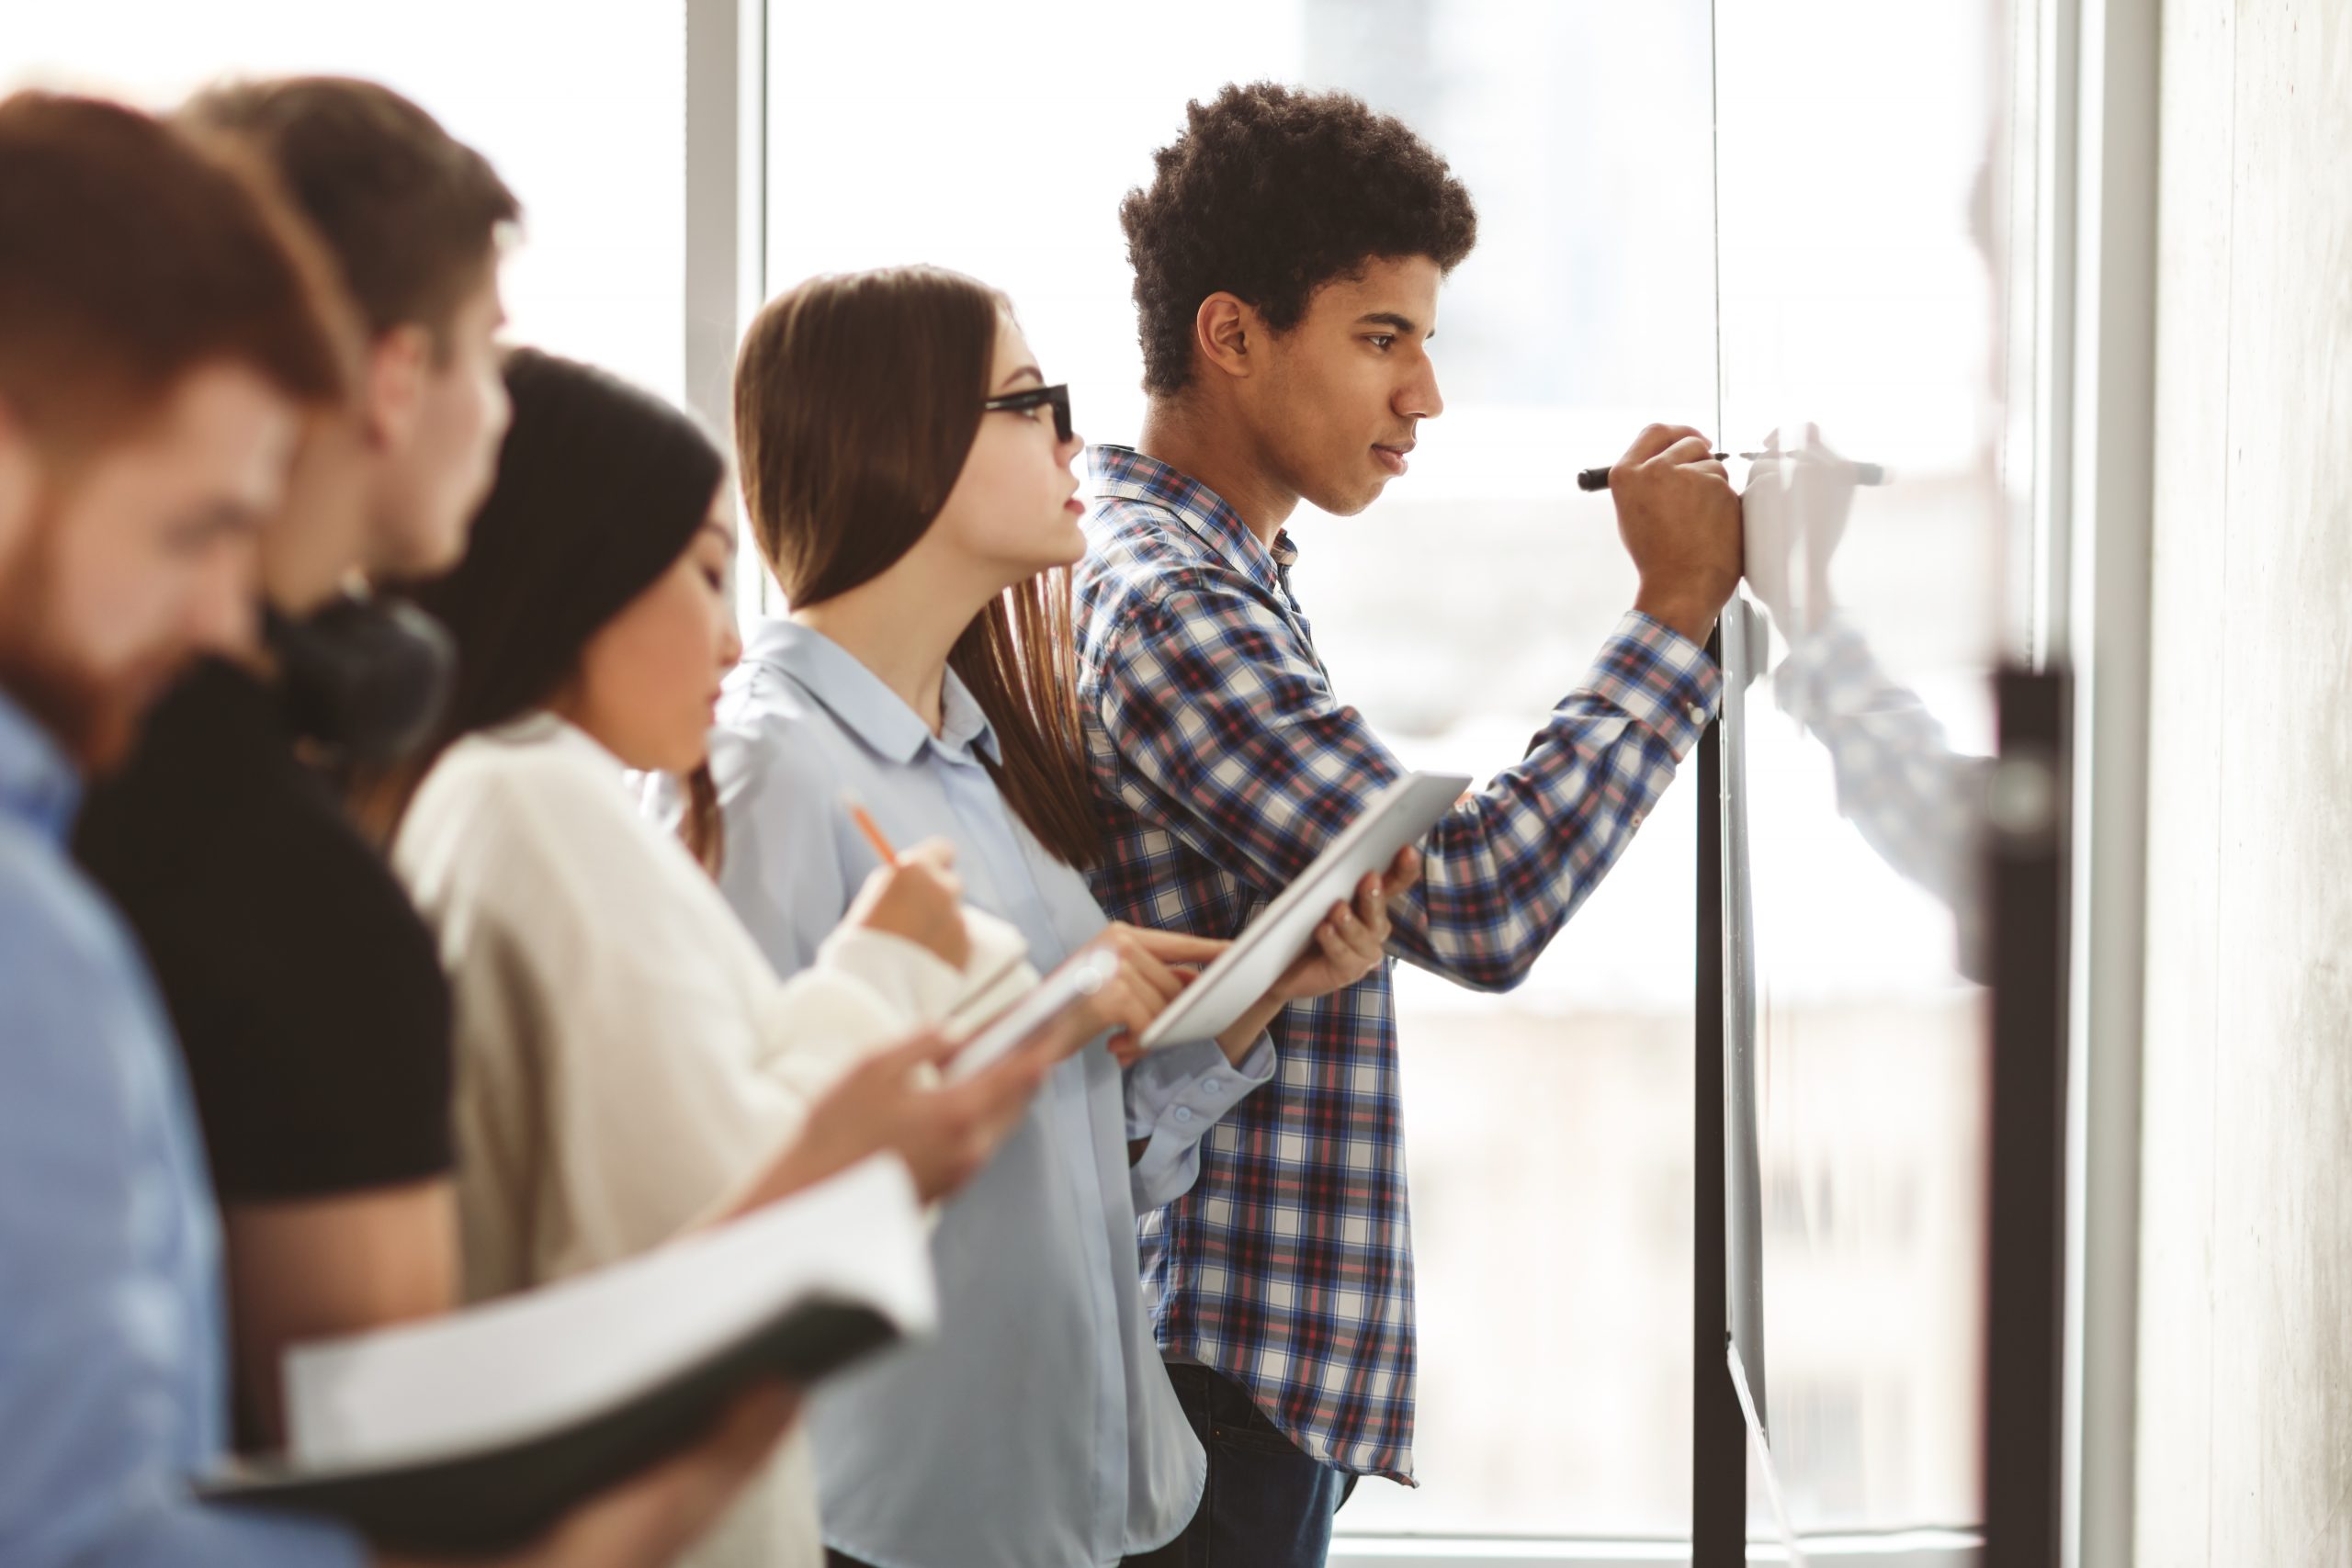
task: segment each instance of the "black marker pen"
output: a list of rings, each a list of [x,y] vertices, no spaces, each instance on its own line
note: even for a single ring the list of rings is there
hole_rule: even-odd
[[[1856,485],[1873,486],[1889,482],[1888,471],[1881,465],[1869,463],[1845,463]],[[1586,492],[1610,489],[1611,468],[1602,467],[1582,470],[1577,475],[1578,488]],[[1802,454],[1787,452],[1744,452],[1736,455],[1742,460],[1756,461],[1787,458],[1802,458]],[[1717,461],[1728,460],[1732,454],[1718,452],[1710,455]],[[1815,462],[1821,459],[1802,459]]]

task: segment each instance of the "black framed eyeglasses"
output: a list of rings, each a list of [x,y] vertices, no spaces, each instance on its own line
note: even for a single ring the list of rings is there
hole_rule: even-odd
[[[1057,441],[1067,443],[1074,437],[1068,384],[1057,384],[1027,389],[987,400],[981,406],[984,412],[1023,412],[1048,405],[1053,411]]]

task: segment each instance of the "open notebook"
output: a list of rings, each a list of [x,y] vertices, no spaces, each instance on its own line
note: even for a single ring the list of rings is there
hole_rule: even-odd
[[[298,1348],[286,1357],[287,1453],[209,1477],[198,1489],[209,1500],[338,1516],[385,1546],[441,1551],[500,1550],[525,1542],[576,1503],[699,1438],[731,1398],[763,1377],[809,1384],[872,1349],[932,1329],[936,1316],[925,1229],[904,1165],[882,1155],[794,1198],[610,1268],[425,1322]]]

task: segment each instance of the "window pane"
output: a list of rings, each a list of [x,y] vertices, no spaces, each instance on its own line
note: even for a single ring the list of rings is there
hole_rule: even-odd
[[[512,338],[599,364],[676,400],[684,383],[684,6],[644,0],[210,0],[203,5],[77,0],[72,5],[16,7],[0,34],[0,82],[103,90],[159,109],[222,74],[340,73],[370,76],[412,97],[492,162],[525,206],[525,243],[503,270]]]
[[[1116,205],[1182,124],[1185,101],[1255,77],[1347,87],[1415,125],[1453,164],[1480,205],[1481,243],[1444,293],[1435,353],[1448,409],[1422,435],[1410,476],[1360,518],[1297,517],[1298,585],[1336,682],[1411,763],[1486,774],[1515,760],[1551,705],[1575,684],[1634,592],[1608,502],[1576,491],[1574,470],[1613,458],[1650,418],[1712,423],[1714,405],[1706,4],[1524,6],[1495,0],[1213,0],[1114,6],[1048,0],[1007,27],[999,9],[958,5],[777,6],[771,21],[769,287],[779,289],[814,272],[931,260],[1008,290],[1050,379],[1070,381],[1079,429],[1091,440],[1133,441],[1141,417],[1140,361]],[[1400,969],[1399,998],[1421,1317],[1419,1490],[1367,1483],[1340,1517],[1349,1531],[1679,1534],[1689,1524],[1691,791],[1676,786],[1628,856],[1519,992],[1483,998]]]
[[[1851,0],[1718,0],[1724,437],[1737,447],[1796,451],[1747,470],[1748,591],[1767,601],[1773,633],[1744,708],[1747,838],[1752,877],[1763,1305],[1761,1399],[1774,1467],[1796,1531],[1975,1523],[1981,1516],[1987,1010],[1973,811],[1992,743],[1990,674],[2016,620],[2007,602],[2032,453],[2008,371],[2016,313],[2031,306],[2009,296],[2014,140],[2009,0],[1944,0],[1892,8]],[[1751,1525],[1773,1532],[1761,1488],[1754,1488]]]

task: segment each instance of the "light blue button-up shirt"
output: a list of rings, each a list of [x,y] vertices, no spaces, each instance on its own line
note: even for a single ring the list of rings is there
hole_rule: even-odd
[[[216,1462],[222,1451],[226,1393],[217,1228],[191,1107],[162,1010],[126,929],[63,851],[80,794],[75,774],[49,736],[0,694],[0,1562],[17,1568],[68,1564],[110,1568],[342,1568],[367,1559],[359,1541],[329,1525],[199,1506],[187,1496],[187,1477]]]
[[[944,1311],[940,1337],[827,1386],[812,1402],[811,1420],[828,1543],[880,1568],[1102,1568],[1172,1539],[1191,1517],[1204,1484],[1204,1457],[1175,1401],[1151,1336],[1139,1287],[1135,1213],[1182,1192],[1196,1174],[1199,1139],[1226,1111],[1273,1075],[1273,1050],[1262,1038],[1237,1070],[1213,1041],[1160,1050],[1124,1075],[1098,1042],[1056,1069],[1022,1123],[979,1176],[946,1206],[933,1245]],[[1038,970],[1049,970],[1107,925],[1082,876],[1043,848],[1011,812],[983,764],[996,741],[970,693],[949,673],[940,735],[851,654],[821,635],[786,620],[763,625],[726,688],[711,757],[726,819],[725,893],[781,973],[805,968],[878,860],[839,804],[851,790],[899,844],[939,835],[955,842],[967,901],[1016,925]],[[1128,1140],[1149,1139],[1144,1156],[1130,1168]]]

